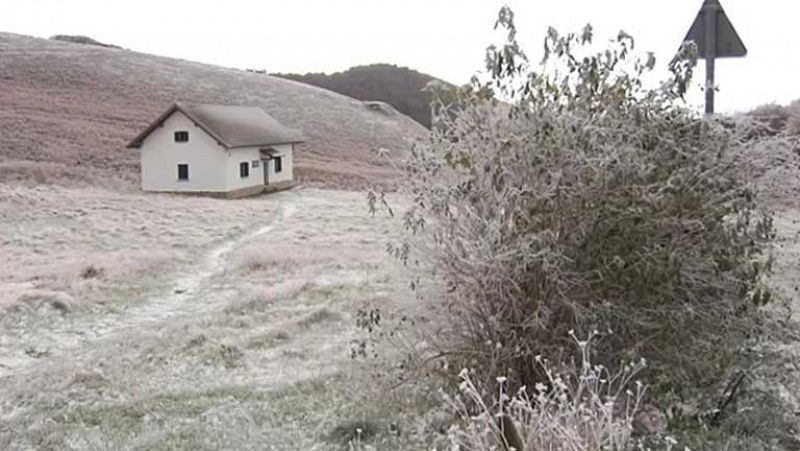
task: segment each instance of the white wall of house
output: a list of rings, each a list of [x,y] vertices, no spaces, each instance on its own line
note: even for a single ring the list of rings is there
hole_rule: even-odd
[[[219,144],[215,140],[181,112],[177,110],[146,138],[141,145],[141,171],[142,189],[146,191],[196,191],[223,192],[229,190],[227,173],[221,169],[228,164],[227,150]],[[178,180],[178,164],[188,164],[189,180]],[[189,142],[175,142],[174,132],[186,130],[189,134]]]
[[[223,149],[227,159],[224,170],[227,180],[227,184],[228,190],[234,190],[256,186],[264,186],[263,164],[258,147],[247,147],[243,148]],[[240,163],[248,163],[249,175],[241,178]],[[253,161],[257,162],[257,167],[253,167]]]
[[[268,180],[270,184],[289,181],[293,180],[293,144],[282,144],[278,145],[268,146],[278,152],[277,156],[281,157],[281,164],[282,168],[281,172],[275,172],[275,161],[273,160],[268,161]]]
[[[281,159],[281,172],[275,172],[275,160],[261,161],[261,147],[248,147],[227,149],[180,111],[176,111],[140,143],[142,189],[146,191],[187,192],[226,192],[260,186],[265,184],[264,171],[268,171],[268,183],[272,184],[293,180],[293,143],[267,146],[277,151]],[[188,164],[189,180],[178,180],[178,164]],[[175,134],[179,131],[189,132],[189,140],[185,142],[175,142]],[[240,163],[248,163],[248,176],[241,177]]]

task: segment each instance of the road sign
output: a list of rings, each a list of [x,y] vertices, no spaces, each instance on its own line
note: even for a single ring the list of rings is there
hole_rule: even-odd
[[[747,50],[721,6],[717,0],[706,0],[702,8],[686,36],[684,41],[694,41],[698,48],[700,58],[707,58],[709,49],[706,46],[706,23],[706,15],[710,13],[715,32],[714,35],[714,45],[710,46],[712,51],[712,57],[718,58],[729,57],[742,57],[747,54]]]
[[[715,58],[732,57],[742,57],[747,54],[747,50],[724,11],[718,0],[705,0],[702,7],[685,38],[684,41],[694,41],[698,48],[698,56],[706,60],[706,114],[714,114],[714,80]]]

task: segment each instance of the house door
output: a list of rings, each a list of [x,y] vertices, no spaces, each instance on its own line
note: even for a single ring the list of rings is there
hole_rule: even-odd
[[[264,181],[264,185],[269,185],[269,160],[265,159],[263,160],[262,161],[262,166]]]

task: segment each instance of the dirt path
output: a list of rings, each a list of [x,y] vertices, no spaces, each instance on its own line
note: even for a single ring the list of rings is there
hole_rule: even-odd
[[[175,276],[169,284],[174,288],[169,292],[145,301],[121,315],[115,315],[110,323],[101,325],[102,334],[115,333],[121,329],[137,328],[153,322],[163,321],[175,316],[206,313],[215,309],[220,305],[203,302],[206,293],[214,288],[209,286],[215,278],[225,273],[231,263],[229,253],[256,239],[261,238],[294,214],[295,206],[284,202],[263,226],[254,231],[226,241],[211,250],[201,261],[199,266],[191,268]],[[231,299],[221,298],[216,302],[225,302]]]
[[[292,216],[295,210],[293,205],[284,203],[280,205],[275,213],[269,217],[264,225],[254,231],[224,241],[199,258],[198,262],[171,276],[167,283],[168,291],[146,299],[121,312],[98,316],[82,315],[60,323],[51,328],[40,330],[33,341],[24,350],[16,346],[0,346],[0,378],[7,374],[33,372],[42,361],[41,357],[76,359],[85,349],[90,349],[95,341],[112,338],[116,335],[154,326],[175,317],[204,314],[218,308],[221,303],[229,302],[231,298],[224,296],[211,296],[218,288],[213,286],[214,279],[225,273],[230,264],[229,257],[231,251],[267,234],[283,221]]]

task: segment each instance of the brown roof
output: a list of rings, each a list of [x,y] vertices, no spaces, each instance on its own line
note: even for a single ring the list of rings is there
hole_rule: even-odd
[[[180,111],[188,117],[219,143],[227,148],[274,145],[281,144],[303,142],[304,140],[300,133],[295,130],[285,127],[259,107],[235,106],[177,102],[164,113],[128,144],[128,148],[136,148],[158,127],[176,111]]]

